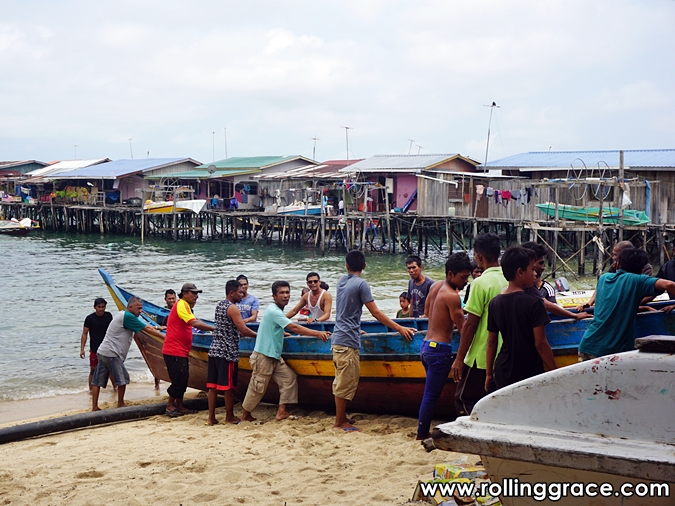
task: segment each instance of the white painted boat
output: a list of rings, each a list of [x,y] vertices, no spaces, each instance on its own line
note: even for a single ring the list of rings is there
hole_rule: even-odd
[[[635,340],[640,350],[608,356],[558,369],[512,385],[487,396],[477,403],[470,417],[463,417],[435,428],[432,437],[435,448],[480,455],[492,481],[505,486],[520,486],[524,483],[546,483],[548,488],[553,483],[579,483],[583,496],[572,496],[570,487],[567,495],[554,503],[564,505],[674,505],[675,498],[675,336],[651,336]],[[510,497],[500,494],[503,506],[543,504],[534,497]],[[611,483],[611,496],[605,498],[592,484]],[[637,496],[647,491],[662,493],[668,488],[670,497]],[[628,498],[617,493],[623,484],[629,484],[624,491],[634,494]],[[597,493],[592,498],[587,491]]]
[[[205,209],[207,201],[204,199],[198,199],[194,200],[175,200],[175,210],[173,201],[146,202],[143,207],[144,212],[149,213],[161,213],[182,212],[188,212],[199,213]]]
[[[297,204],[294,203],[293,205],[283,206],[277,207],[276,212],[277,214],[298,215],[321,215],[321,205],[309,205],[305,206],[303,203]],[[324,207],[326,215],[332,215],[332,205],[325,205]]]
[[[33,226],[33,221],[29,218],[25,218],[19,221],[13,218],[10,220],[0,220],[0,234],[14,235],[19,236],[27,235],[31,230],[38,227]]]

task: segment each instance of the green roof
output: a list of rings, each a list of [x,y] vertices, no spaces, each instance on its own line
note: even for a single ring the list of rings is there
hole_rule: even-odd
[[[180,179],[194,179],[221,178],[258,173],[262,171],[260,169],[252,168],[236,170],[216,170],[211,176],[207,170],[198,170],[196,169],[188,171],[168,174],[156,175],[149,177],[151,179],[171,178]]]
[[[295,156],[268,156],[246,157],[233,157],[201,165],[195,168],[201,170],[208,169],[209,166],[213,165],[218,169],[258,169],[301,158],[302,160],[304,158],[296,154]]]

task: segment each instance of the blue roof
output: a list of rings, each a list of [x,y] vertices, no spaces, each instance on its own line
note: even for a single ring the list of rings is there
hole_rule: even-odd
[[[189,161],[189,158],[154,158],[152,159],[130,159],[113,161],[96,165],[89,166],[81,169],[54,173],[49,175],[49,179],[82,179],[86,178],[99,179],[113,179],[147,171],[182,162]]]
[[[569,168],[572,164],[576,169],[582,166],[581,160],[589,168],[605,163],[610,167],[619,167],[619,150],[601,150],[599,151],[567,151],[545,152],[529,152],[515,155],[486,163],[488,168],[521,169],[552,169]],[[640,168],[644,169],[655,168],[675,168],[675,149],[660,149],[658,150],[624,150],[624,167],[633,169]]]
[[[199,170],[208,169],[212,164],[218,169],[244,169],[255,168],[260,169],[285,162],[299,159],[313,164],[314,162],[300,155],[289,156],[266,156],[244,157],[233,157],[209,163],[205,163],[195,168]]]

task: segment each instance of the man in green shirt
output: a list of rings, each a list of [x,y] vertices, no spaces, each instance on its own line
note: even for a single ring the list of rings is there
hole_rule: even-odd
[[[452,366],[453,379],[457,384],[455,399],[455,406],[458,416],[468,416],[477,402],[485,395],[486,365],[488,307],[491,300],[503,291],[509,285],[499,265],[499,258],[501,247],[499,237],[491,233],[478,235],[474,243],[474,258],[478,265],[484,269],[483,275],[473,281],[469,298],[464,309],[469,314],[461,333],[460,344],[457,356]],[[501,345],[501,334],[498,338],[497,354]]]

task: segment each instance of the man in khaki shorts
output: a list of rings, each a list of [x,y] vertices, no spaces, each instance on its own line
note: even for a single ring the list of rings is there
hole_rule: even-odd
[[[279,406],[276,416],[278,421],[288,418],[290,414],[286,409],[286,404],[296,404],[298,400],[297,376],[293,370],[286,364],[281,356],[285,329],[292,333],[316,337],[326,342],[330,333],[322,331],[315,331],[294,323],[286,317],[283,311],[290,299],[290,284],[285,281],[275,281],[272,286],[272,292],[274,303],[267,308],[259,325],[254,350],[249,359],[252,369],[252,374],[242,406],[243,408],[242,421],[256,421],[251,413],[263,398],[270,380],[274,379],[279,388],[280,394]]]
[[[335,372],[335,378],[333,384],[333,391],[336,407],[336,419],[334,427],[346,431],[360,431],[349,420],[346,415],[347,402],[353,399],[357,389],[360,375],[360,327],[363,305],[367,308],[373,317],[386,326],[394,329],[406,338],[410,340],[415,333],[414,329],[400,326],[381,312],[374,301],[368,283],[360,277],[366,266],[365,257],[361,251],[353,250],[346,255],[346,268],[348,274],[340,279],[337,285],[336,308],[336,321],[332,338],[332,349]]]

